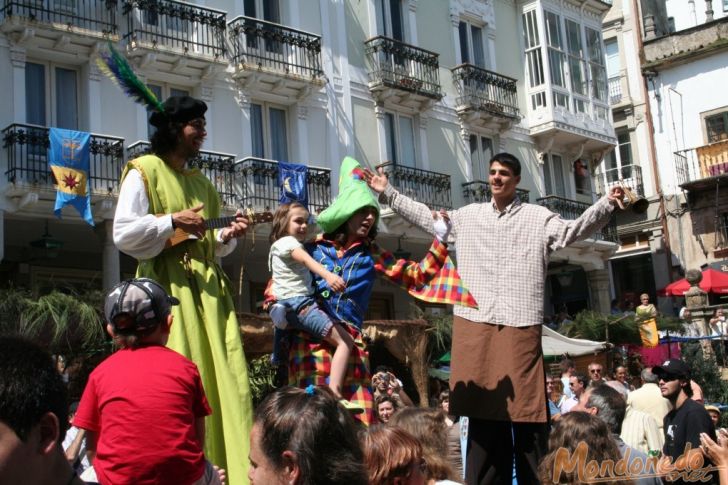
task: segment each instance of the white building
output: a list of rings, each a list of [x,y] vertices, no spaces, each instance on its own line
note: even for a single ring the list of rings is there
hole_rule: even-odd
[[[487,161],[497,151],[514,152],[523,162],[521,195],[574,219],[593,201],[597,187],[593,175],[617,141],[611,123],[601,22],[610,6],[598,0],[356,0],[215,0],[201,5],[168,0],[49,0],[43,3],[7,0],[0,14],[0,84],[8,100],[0,114],[4,142],[0,162],[6,175],[1,181],[0,270],[7,280],[40,287],[64,284],[104,287],[134,272],[135,262],[115,249],[109,236],[118,188],[118,176],[125,160],[146,150],[149,133],[145,110],[125,97],[95,66],[94,59],[108,38],[123,50],[141,77],[160,98],[186,92],[208,102],[206,150],[198,162],[218,188],[229,212],[240,205],[262,210],[275,207],[278,197],[276,163],[283,160],[310,166],[310,202],[315,211],[328,205],[341,158],[351,154],[370,168],[383,163],[393,185],[433,207],[455,208],[488,198]],[[610,294],[605,262],[616,248],[613,225],[594,238],[554,255],[546,305],[547,314],[564,305],[573,311],[589,306],[608,311]],[[55,193],[47,168],[45,146],[50,125],[93,133],[91,180],[96,229],[85,224],[68,208],[60,221],[51,216]],[[237,290],[239,310],[254,311],[267,279],[267,227],[260,227],[223,263]],[[385,209],[380,230],[382,245],[420,257],[431,239]],[[379,282],[369,310],[374,318],[405,318],[410,314],[407,295]]]

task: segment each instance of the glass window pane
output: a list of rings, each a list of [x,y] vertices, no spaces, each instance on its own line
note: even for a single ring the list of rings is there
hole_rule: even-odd
[[[399,118],[399,132],[401,152],[401,159],[400,163],[405,166],[412,167],[416,167],[415,158],[415,143],[414,138],[413,119],[401,116]]]
[[[556,47],[563,50],[563,46],[561,42],[560,21],[560,17],[556,14],[552,12],[545,11],[545,17],[548,40],[548,45],[552,47]]]
[[[544,181],[545,196],[554,195],[553,189],[551,169],[551,163],[543,163]]]
[[[256,5],[256,0],[244,0],[244,5],[243,3],[244,11],[244,15],[248,17],[257,18]]]
[[[728,126],[726,126],[726,120],[724,114],[719,114],[718,116],[705,117],[706,129],[709,143],[712,143],[720,141],[728,138]]]
[[[596,62],[602,65],[603,61],[600,36],[599,32],[593,29],[586,28],[587,49],[588,49],[589,58],[592,62]]]
[[[390,15],[392,30],[392,38],[400,41],[404,41],[404,30],[402,20],[401,0],[389,0],[390,6]]]
[[[280,23],[280,12],[278,0],[264,0],[263,5],[264,21],[265,20],[275,23]]]
[[[460,45],[461,55],[461,63],[467,63],[471,62],[468,43],[467,26],[466,22],[460,22],[458,26],[459,41]]]
[[[288,161],[287,142],[287,133],[286,112],[283,110],[274,108],[270,108],[269,112],[270,122],[271,152],[273,160],[286,162]]]
[[[565,57],[563,53],[552,48],[548,48],[551,83],[557,86],[566,88],[564,66]]]
[[[386,139],[385,141],[387,148],[387,156],[389,157],[389,161],[396,163],[398,162],[397,151],[397,147],[395,135],[394,120],[394,115],[390,113],[385,113],[385,135]]]
[[[251,104],[250,109],[251,140],[252,148],[252,157],[265,158],[265,154],[263,134],[262,106],[258,104]]]
[[[582,48],[580,28],[579,24],[573,21],[566,19],[566,29],[568,52],[573,55],[578,57],[582,57]]]
[[[147,86],[150,90],[160,102],[163,102],[162,96],[162,86],[153,84],[147,84]],[[147,131],[149,140],[153,136],[156,131],[156,127],[152,125],[147,121]],[[151,117],[152,111],[150,108],[147,108],[147,120]]]
[[[471,30],[472,40],[473,58],[473,62],[476,66],[480,67],[485,68],[485,59],[483,43],[482,29],[474,26],[470,26]]]
[[[32,124],[46,126],[46,93],[45,88],[46,84],[45,77],[45,65],[28,62],[26,65],[25,75],[26,105],[26,122]]]
[[[56,92],[56,126],[62,128],[74,130],[78,129],[77,75],[76,71],[57,67],[55,70],[56,82],[55,90]]]
[[[170,91],[170,96],[189,96],[189,92],[190,91],[181,89],[175,88],[171,88]]]
[[[561,156],[557,155],[552,155],[554,182],[555,195],[562,197],[566,197],[564,174],[563,165]]]
[[[632,164],[632,159],[631,144],[629,132],[622,132],[617,135],[618,139],[619,149],[620,163],[622,167]]]
[[[605,41],[606,59],[606,69],[608,77],[611,78],[619,75],[619,72],[621,68],[619,58],[618,43],[616,39],[610,39],[609,41]]]

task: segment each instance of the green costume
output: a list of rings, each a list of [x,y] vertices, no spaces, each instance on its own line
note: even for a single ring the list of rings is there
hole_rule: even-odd
[[[249,437],[252,424],[252,408],[246,362],[232,296],[232,286],[222,269],[215,261],[215,241],[212,231],[208,231],[203,240],[190,240],[164,250],[156,257],[138,262],[137,277],[148,277],[157,281],[182,303],[171,310],[174,316],[168,347],[186,356],[197,364],[213,414],[206,419],[205,451],[207,459],[227,470],[228,485],[247,483]],[[138,170],[144,182],[148,198],[150,214],[168,214],[204,204],[201,214],[205,219],[220,217],[220,198],[213,185],[198,169],[176,171],[155,155],[146,155],[129,162],[122,175],[122,181],[130,169]]]

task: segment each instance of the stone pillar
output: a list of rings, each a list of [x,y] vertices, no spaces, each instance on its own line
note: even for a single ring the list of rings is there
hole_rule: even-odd
[[[308,107],[299,103],[296,109],[297,118],[296,125],[296,132],[298,144],[296,157],[297,156],[298,163],[308,164],[310,159],[309,148],[308,119]]]
[[[102,226],[100,233],[103,245],[103,254],[102,258],[103,272],[103,290],[107,291],[120,282],[120,261],[119,252],[114,244],[113,237],[113,220],[107,219],[102,222]]]
[[[609,273],[607,269],[599,269],[586,272],[590,290],[590,305],[592,310],[606,314],[610,313],[611,306]]]
[[[712,7],[712,0],[706,0],[706,22],[710,22],[714,20],[714,11]]]
[[[385,112],[381,104],[375,104],[375,112],[377,129],[377,133],[379,145],[378,147],[379,159],[379,164],[388,161],[392,161],[389,156],[387,151],[388,141],[386,134],[385,121]]]
[[[701,271],[694,269],[689,269],[686,274],[686,280],[692,285],[686,294],[685,292],[686,307],[689,312],[691,321],[691,325],[699,329],[699,335],[710,335],[709,320],[713,314],[712,310],[708,308],[708,294],[698,287],[699,283],[702,279],[702,275]],[[710,340],[700,340],[702,352],[705,359],[715,360]]]
[[[10,48],[10,54],[12,69],[13,88],[12,97],[13,116],[12,121],[19,123],[27,123],[26,112],[26,81],[25,77],[26,63],[26,52],[24,48],[15,46]]]

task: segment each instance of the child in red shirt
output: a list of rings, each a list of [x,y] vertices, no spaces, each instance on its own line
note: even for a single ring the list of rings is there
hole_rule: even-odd
[[[104,361],[92,372],[72,424],[87,431],[87,446],[98,481],[102,484],[207,485],[220,484],[220,476],[205,459],[202,447],[204,440],[204,418],[211,413],[197,367],[192,361],[165,347],[172,322],[171,305],[180,304],[177,299],[168,295],[160,285],[151,279],[141,278],[122,282],[108,294],[105,305],[106,329],[121,349]]]

